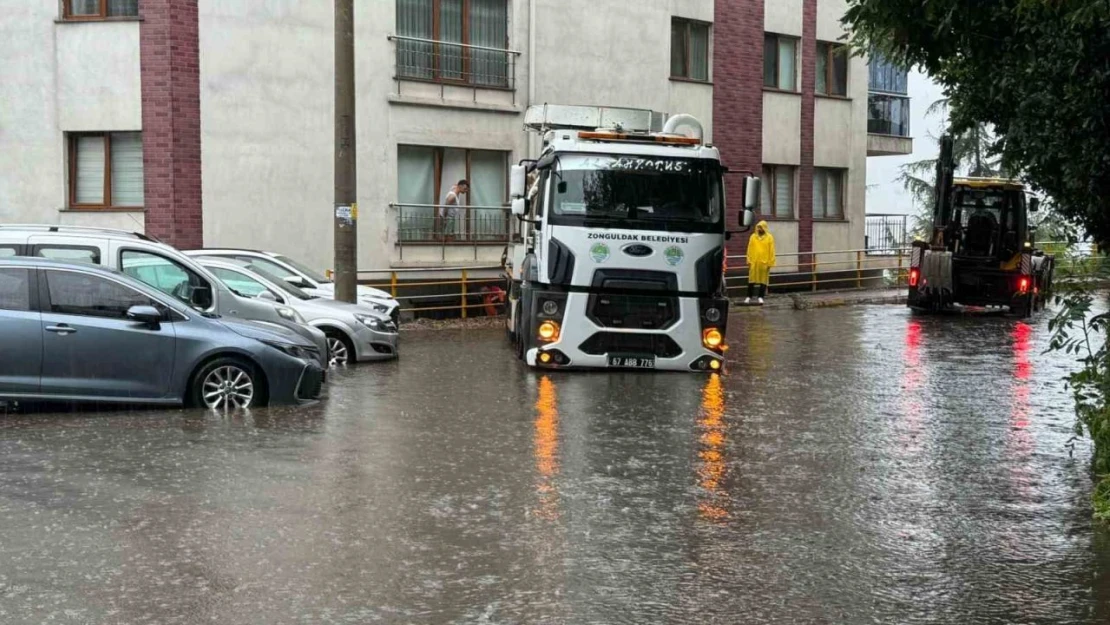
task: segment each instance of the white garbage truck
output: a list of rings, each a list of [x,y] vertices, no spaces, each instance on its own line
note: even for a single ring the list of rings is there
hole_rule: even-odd
[[[542,105],[529,108],[524,125],[542,138],[539,157],[512,167],[510,185],[514,222],[504,262],[508,284],[508,334],[518,357],[533,367],[545,369],[605,368],[713,372],[723,369],[729,304],[725,290],[726,238],[751,227],[760,196],[758,177],[743,174],[743,208],[732,233],[726,222],[725,173],[717,148],[704,144],[702,124],[689,115],[666,116],[652,111],[598,107]]]

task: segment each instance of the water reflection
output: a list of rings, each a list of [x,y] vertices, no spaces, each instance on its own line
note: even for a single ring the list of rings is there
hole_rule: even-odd
[[[904,363],[901,381],[900,407],[903,417],[904,427],[900,429],[899,442],[910,451],[919,451],[921,447],[922,421],[924,410],[924,384],[925,374],[921,356],[922,328],[920,321],[911,318],[905,326],[904,343]]]
[[[559,516],[559,502],[558,493],[553,482],[559,472],[559,417],[556,385],[548,376],[544,376],[539,380],[535,408],[536,414],[534,422],[534,453],[537,477],[536,490],[538,496],[537,517],[547,520],[557,520]]]
[[[697,505],[699,516],[709,521],[719,521],[728,517],[729,495],[723,484],[727,471],[727,465],[725,460],[726,438],[726,427],[723,419],[725,411],[725,394],[720,375],[713,374],[706,380],[702,392],[702,399],[698,423],[700,447],[698,455],[700,460],[697,471],[702,494]]]
[[[1011,333],[1014,371],[1011,391],[1010,430],[1007,440],[1006,448],[1009,461],[1011,482],[1017,487],[1022,495],[1026,497],[1030,494],[1030,483],[1033,477],[1029,459],[1033,452],[1034,441],[1030,427],[1030,385],[1033,374],[1033,366],[1029,357],[1033,330],[1027,323],[1019,322],[1014,327]]]

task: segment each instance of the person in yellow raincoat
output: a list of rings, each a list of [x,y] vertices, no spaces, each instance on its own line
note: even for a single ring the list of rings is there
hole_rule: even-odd
[[[749,304],[753,297],[758,297],[758,304],[763,304],[769,282],[770,269],[776,265],[776,257],[774,239],[770,232],[766,221],[760,221],[756,226],[755,232],[750,237],[747,250],[747,257],[749,268],[748,296],[744,303]]]

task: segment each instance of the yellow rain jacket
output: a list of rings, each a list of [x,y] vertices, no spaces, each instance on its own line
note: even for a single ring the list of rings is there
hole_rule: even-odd
[[[769,284],[770,269],[776,265],[776,256],[773,236],[769,232],[767,222],[761,221],[756,225],[756,230],[750,237],[747,250],[747,258],[749,265],[749,282],[753,284]],[[764,234],[759,234],[761,229]]]

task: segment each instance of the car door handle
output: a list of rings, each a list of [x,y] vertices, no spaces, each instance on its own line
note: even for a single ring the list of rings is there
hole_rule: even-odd
[[[59,324],[61,325],[48,326],[44,329],[47,331],[64,335],[77,332],[75,329],[65,324]]]

